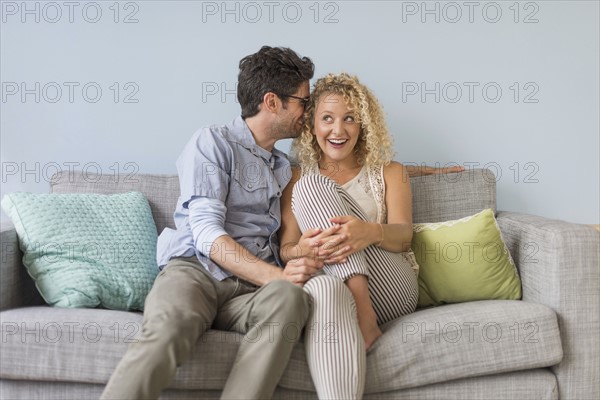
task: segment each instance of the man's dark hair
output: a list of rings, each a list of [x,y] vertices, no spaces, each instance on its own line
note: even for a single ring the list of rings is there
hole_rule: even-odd
[[[268,92],[272,92],[278,95],[286,105],[287,100],[286,96],[293,95],[303,82],[310,80],[314,74],[314,63],[307,57],[300,58],[292,49],[277,47],[263,46],[257,53],[244,57],[239,64],[240,71],[238,76],[237,97],[242,109],[242,118],[252,117],[257,114],[264,95]]]

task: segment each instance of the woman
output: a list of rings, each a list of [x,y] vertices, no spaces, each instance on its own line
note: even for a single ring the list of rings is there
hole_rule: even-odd
[[[382,333],[378,326],[415,310],[418,298],[416,265],[408,252],[412,238],[411,193],[407,171],[400,163],[391,162],[392,152],[391,138],[385,126],[382,109],[370,91],[355,78],[346,74],[334,75],[330,74],[316,82],[306,113],[303,132],[293,143],[292,152],[300,162],[300,168],[293,171],[293,176],[282,197],[282,226],[280,230],[281,258],[285,262],[298,257],[310,256],[325,261],[324,274],[313,278],[306,283],[305,288],[310,291],[322,279],[336,279],[344,282],[352,295],[349,299],[352,309],[356,308],[357,321],[351,315],[343,325],[337,328],[338,349],[323,345],[313,330],[307,330],[305,341],[312,375],[320,397],[330,397],[320,392],[322,375],[336,371],[337,365],[310,365],[315,346],[320,346],[334,356],[340,349],[339,342],[358,354],[355,363],[364,385],[364,348],[368,349]],[[347,304],[322,306],[315,305],[314,324],[318,331],[327,320],[326,312],[340,312],[348,314]],[[364,342],[356,343],[358,328]]]

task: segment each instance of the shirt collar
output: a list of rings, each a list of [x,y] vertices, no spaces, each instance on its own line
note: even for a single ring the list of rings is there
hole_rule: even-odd
[[[276,158],[281,157],[286,158],[287,156],[281,151],[275,148],[270,152],[263,148],[257,145],[253,135],[244,119],[240,115],[233,120],[231,124],[230,133],[240,144],[249,150],[254,154],[261,157],[270,164],[274,164]]]

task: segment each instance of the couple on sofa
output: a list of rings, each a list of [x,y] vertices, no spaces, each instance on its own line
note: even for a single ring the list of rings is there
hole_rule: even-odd
[[[410,168],[392,161],[392,145],[379,102],[366,87],[347,74],[329,75],[317,81],[311,94],[308,85],[315,71],[312,61],[287,48],[265,47],[241,60],[237,91],[242,114],[228,125],[203,127],[189,140],[177,162],[181,193],[174,216],[177,230],[165,229],[158,239],[158,263],[162,269],[146,299],[142,330],[137,342],[131,345],[109,380],[102,398],[157,398],[173,379],[177,367],[186,361],[199,337],[212,326],[245,334],[221,397],[225,398],[271,398],[293,350],[303,331],[307,360],[319,398],[362,398],[366,375],[366,351],[382,333],[378,326],[415,310],[418,297],[417,277],[407,252],[412,238],[411,193],[408,175],[460,171]],[[290,164],[285,154],[273,147],[277,140],[294,137],[292,152],[300,164],[290,172]]]

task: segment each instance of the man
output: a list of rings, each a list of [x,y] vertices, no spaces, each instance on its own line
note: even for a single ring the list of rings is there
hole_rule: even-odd
[[[279,264],[277,231],[280,225],[280,196],[290,177],[289,163],[285,155],[273,147],[277,140],[299,136],[305,105],[309,97],[309,81],[314,75],[314,65],[309,58],[301,58],[291,49],[265,47],[241,60],[238,81],[238,99],[242,109],[241,117],[226,125],[203,128],[188,142],[177,162],[181,192],[175,213],[176,230],[165,229],[158,240],[158,262],[162,268],[146,300],[142,330],[137,342],[131,345],[109,380],[102,397],[124,399],[157,398],[173,379],[177,367],[187,360],[200,336],[210,327],[241,332],[251,339],[242,340],[235,362],[222,393],[222,398],[270,398],[287,364],[292,350],[311,312],[311,296],[300,287],[322,267],[322,263],[308,259],[297,259],[281,268]],[[292,325],[299,335],[289,335]]]

